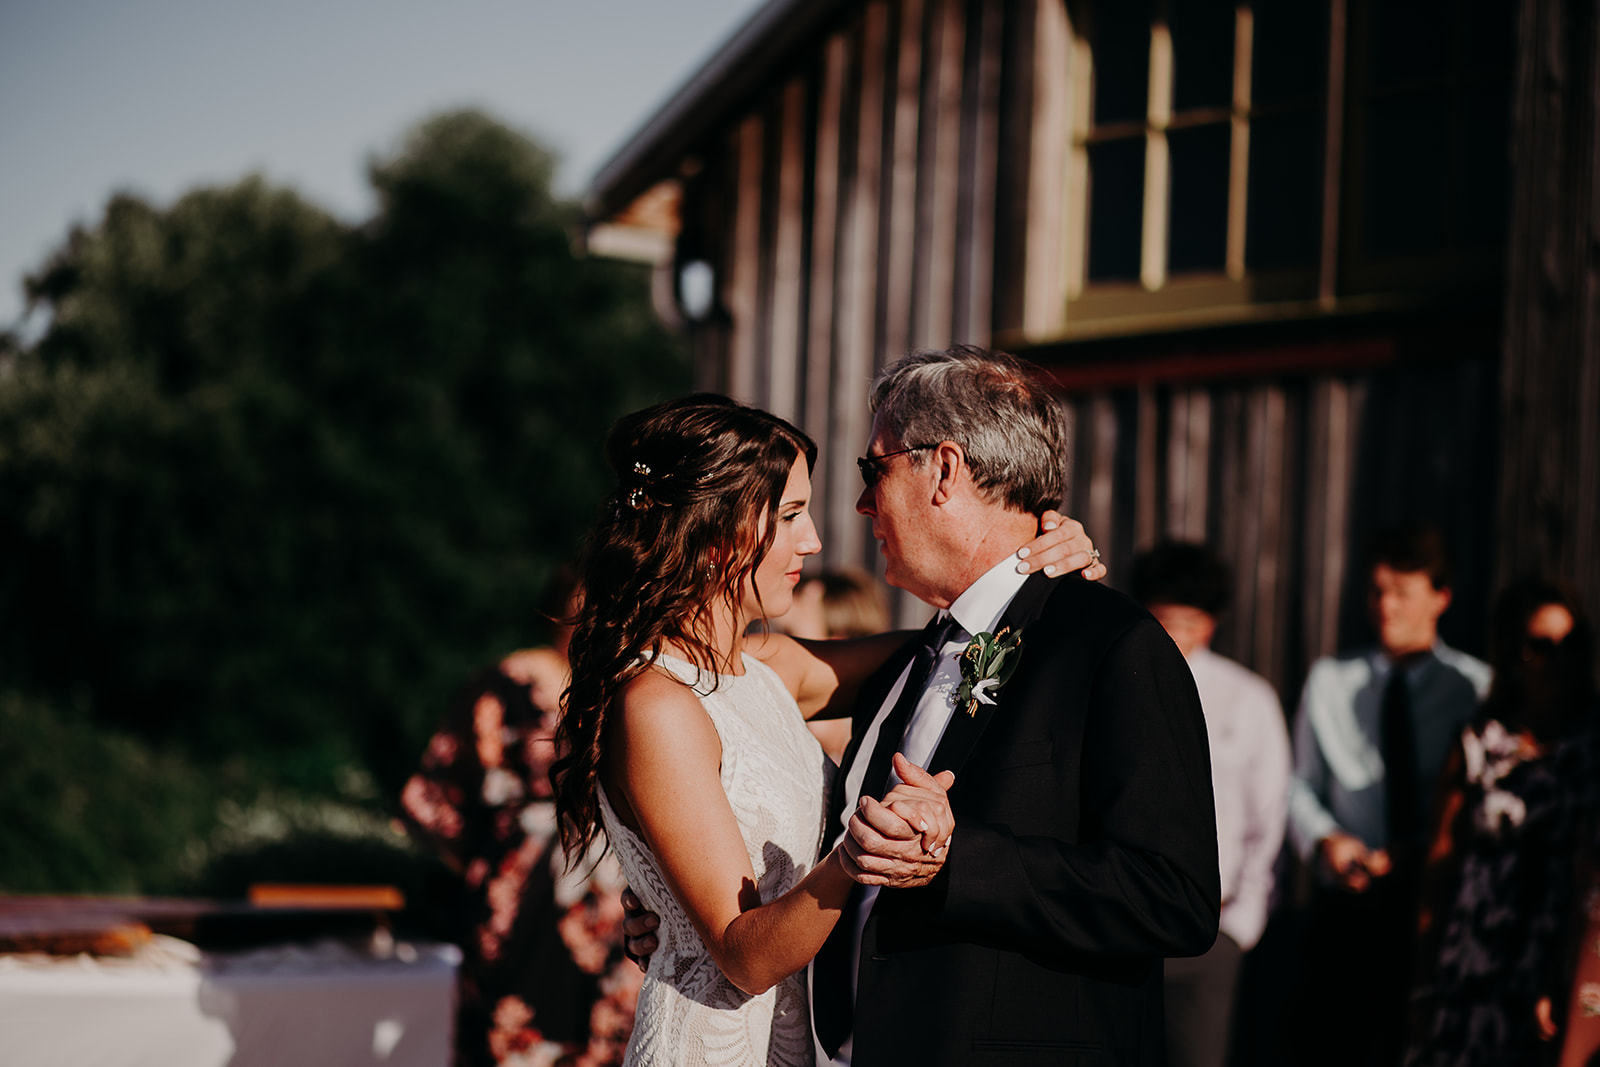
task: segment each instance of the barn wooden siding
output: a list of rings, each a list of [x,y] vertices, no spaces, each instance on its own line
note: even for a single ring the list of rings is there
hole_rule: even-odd
[[[864,391],[886,359],[917,347],[944,347],[956,341],[988,343],[996,321],[1016,319],[1023,309],[1015,296],[1013,280],[1026,254],[1021,217],[1029,191],[1035,6],[1032,0],[870,0],[798,53],[804,57],[792,70],[776,71],[772,87],[693,164],[684,184],[679,260],[704,259],[716,269],[719,306],[711,321],[691,328],[699,387],[723,391],[793,419],[827,446],[815,482],[828,562],[874,565],[875,546],[853,506],[861,485],[852,459],[864,449],[869,427]],[[997,238],[996,220],[1010,217],[1016,232]]]
[[[1600,12],[1593,0],[1523,0],[1519,11],[1517,71],[1513,101],[1513,189],[1507,271],[1502,387],[1503,401],[1497,572],[1502,581],[1530,571],[1560,576],[1577,586],[1592,619],[1600,619]]]
[[[1134,554],[1165,538],[1212,544],[1234,571],[1233,605],[1222,620],[1214,647],[1260,672],[1276,686],[1290,708],[1313,658],[1367,642],[1361,537],[1381,524],[1427,517],[1444,527],[1458,566],[1454,605],[1442,622],[1442,635],[1451,645],[1481,652],[1490,577],[1481,563],[1492,552],[1497,364],[1490,355],[1464,361],[1387,359],[1373,369],[1280,374],[1274,377],[1096,390],[1068,397],[1074,428],[1069,507],[1107,550],[1111,583],[1124,589]]]
[[[699,387],[729,393],[797,421],[823,445],[814,493],[827,563],[881,567],[866,524],[853,511],[861,483],[853,462],[868,438],[865,386],[885,362],[910,349],[998,339],[1054,373],[1075,420],[1070,509],[1108,551],[1114,585],[1124,582],[1134,553],[1166,535],[1208,540],[1235,566],[1236,594],[1217,647],[1264,673],[1291,701],[1311,657],[1366,638],[1355,539],[1380,522],[1427,516],[1444,524],[1463,567],[1444,635],[1455,645],[1479,650],[1494,542],[1496,381],[1493,312],[1467,354],[1401,353],[1381,329],[1347,341],[1312,368],[1258,357],[1248,373],[1093,378],[1060,366],[1057,351],[1028,349],[1027,338],[1060,334],[1070,175],[1067,160],[1073,41],[1065,6],[1054,0],[868,0],[794,45],[749,106],[685,161],[678,259],[711,262],[717,281],[717,308],[691,331]],[[902,595],[895,606],[901,622],[919,623],[927,608]]]

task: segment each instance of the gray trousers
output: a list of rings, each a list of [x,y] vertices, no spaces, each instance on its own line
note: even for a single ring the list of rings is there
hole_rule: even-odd
[[[1215,945],[1202,956],[1164,960],[1165,1027],[1168,1067],[1224,1067],[1228,1054],[1234,999],[1243,951],[1227,934],[1219,934]]]

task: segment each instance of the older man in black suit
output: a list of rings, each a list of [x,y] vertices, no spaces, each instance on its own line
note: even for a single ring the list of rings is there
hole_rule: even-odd
[[[813,1016],[821,1057],[865,1067],[894,1063],[1163,1063],[1161,958],[1204,953],[1215,940],[1221,896],[1205,722],[1188,666],[1158,623],[1132,600],[1094,583],[1016,574],[1015,551],[1034,537],[1038,515],[1064,496],[1065,422],[1052,396],[1014,359],[974,348],[909,355],[890,367],[873,386],[874,423],[862,469],[867,485],[858,502],[886,556],[886,579],[940,609],[924,642],[914,642],[863,688],[842,769],[837,811],[849,820],[852,857],[881,888],[860,889],[813,969]],[[938,797],[942,770],[955,773],[947,798],[956,827],[947,849],[926,857],[912,829],[870,798],[896,787]]]

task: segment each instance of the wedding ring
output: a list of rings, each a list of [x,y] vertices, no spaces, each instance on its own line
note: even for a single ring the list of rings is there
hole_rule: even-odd
[[[1091,564],[1098,562],[1100,560],[1101,554],[1099,549],[1096,548],[1091,550],[1090,554]]]

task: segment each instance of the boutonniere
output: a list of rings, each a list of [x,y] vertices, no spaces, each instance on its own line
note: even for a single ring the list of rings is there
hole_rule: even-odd
[[[1021,659],[1021,632],[1013,634],[1007,626],[997,634],[985,632],[974,637],[962,653],[959,660],[962,681],[956,696],[957,706],[964,705],[968,716],[975,716],[979,704],[994,704],[999,690],[1011,676]]]

